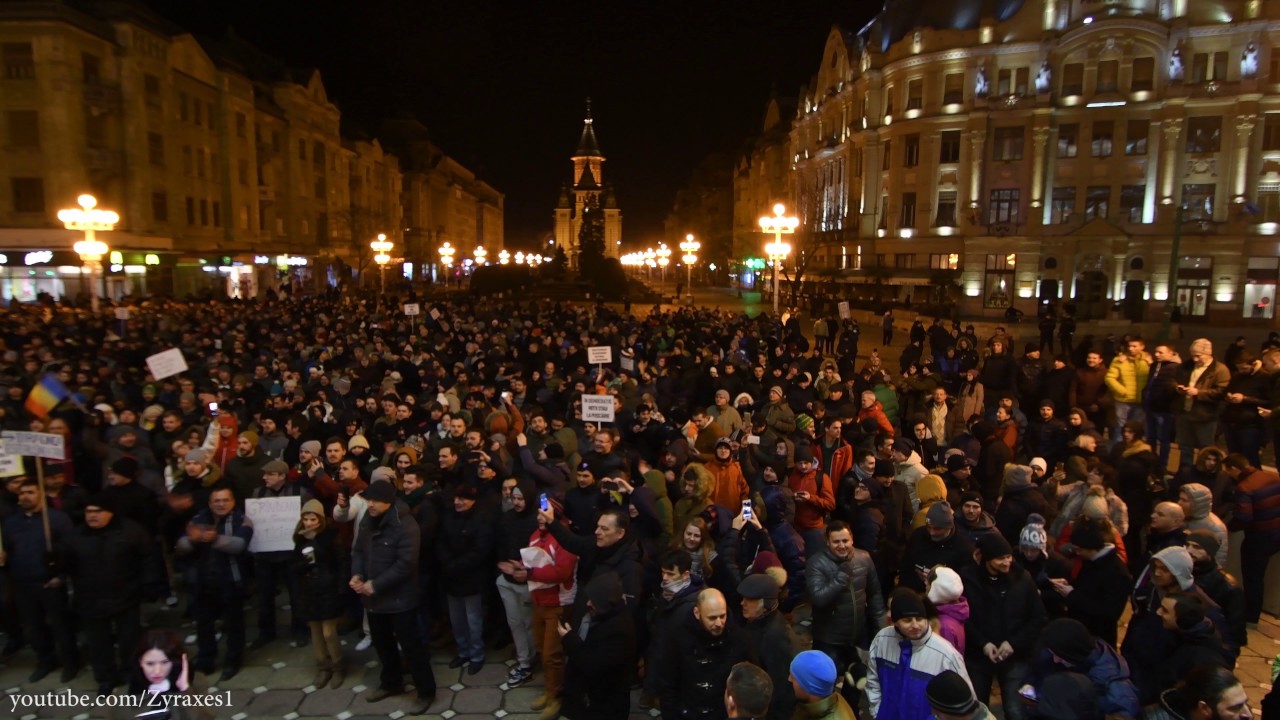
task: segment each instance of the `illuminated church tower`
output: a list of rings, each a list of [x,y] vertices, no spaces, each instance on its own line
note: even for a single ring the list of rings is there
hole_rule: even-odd
[[[601,154],[595,134],[590,102],[588,97],[586,117],[576,152],[571,158],[573,165],[573,183],[563,185],[555,214],[555,243],[565,251],[571,268],[578,267],[579,237],[583,214],[587,209],[604,214],[604,248],[606,257],[619,258],[622,218],[612,186],[604,182],[602,167],[605,157]]]

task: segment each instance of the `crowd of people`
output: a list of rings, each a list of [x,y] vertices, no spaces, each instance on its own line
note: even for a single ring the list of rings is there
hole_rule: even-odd
[[[1015,339],[1003,327],[981,339],[971,326],[914,323],[897,365],[861,348],[857,322],[832,320],[807,337],[799,322],[688,307],[636,317],[602,306],[505,300],[426,302],[427,314],[404,316],[400,299],[324,296],[255,303],[142,303],[122,322],[50,304],[13,307],[0,318],[0,428],[63,435],[65,458],[27,459],[0,494],[6,662],[30,661],[32,684],[55,672],[71,683],[88,660],[99,693],[187,693],[196,676],[234,678],[250,654],[274,642],[312,647],[316,687],[344,687],[351,658],[339,638],[346,633],[377,654],[381,679],[366,701],[414,691],[409,714],[426,714],[437,694],[431,654],[452,651],[449,667],[479,674],[494,647],[515,646],[508,689],[541,675],[544,689],[528,708],[545,718],[626,718],[638,687],[640,708],[680,718],[985,718],[995,691],[1003,718],[1251,718],[1233,667],[1262,611],[1267,563],[1280,549],[1280,477],[1260,459],[1268,441],[1280,446],[1280,340],[1240,341],[1219,357],[1205,338],[1181,347],[1135,337],[1083,338],[1059,355],[1039,336],[1014,357]],[[255,547],[252,500],[293,498],[298,508],[292,548]],[[142,622],[145,603],[168,605],[196,622],[196,648]],[[156,379],[146,358],[171,347],[181,350],[188,370]],[[27,398],[54,380],[74,395],[48,412]],[[600,418],[593,395],[611,398],[612,421]],[[1238,559],[1231,557],[1230,532],[1243,531]],[[1242,578],[1223,569],[1238,560]]]

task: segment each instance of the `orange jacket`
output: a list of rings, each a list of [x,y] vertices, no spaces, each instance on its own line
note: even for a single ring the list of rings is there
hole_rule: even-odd
[[[715,485],[710,496],[710,503],[728,508],[736,514],[742,502],[750,496],[750,489],[739,463],[735,460],[730,460],[726,463],[721,463],[718,458],[704,464],[715,478]]]
[[[818,471],[803,473],[793,470],[788,479],[788,485],[793,493],[808,492],[810,496],[808,501],[795,500],[796,510],[792,525],[798,530],[804,530],[825,527],[825,515],[835,509],[835,498],[833,482],[822,473],[821,489],[818,488]]]

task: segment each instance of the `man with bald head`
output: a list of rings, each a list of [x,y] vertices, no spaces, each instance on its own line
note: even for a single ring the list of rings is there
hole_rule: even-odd
[[[1156,505],[1150,517],[1149,531],[1146,536],[1144,552],[1131,554],[1131,559],[1138,556],[1141,560],[1132,570],[1136,577],[1156,553],[1168,547],[1185,547],[1188,532],[1184,511],[1177,502],[1161,502]]]
[[[661,667],[661,706],[664,720],[679,720],[683,718],[723,719],[727,717],[724,700],[726,681],[735,664],[745,661],[757,663],[756,653],[745,633],[729,621],[729,608],[724,596],[718,589],[705,589],[699,593],[690,616],[676,625],[673,636],[667,638],[666,658]]]

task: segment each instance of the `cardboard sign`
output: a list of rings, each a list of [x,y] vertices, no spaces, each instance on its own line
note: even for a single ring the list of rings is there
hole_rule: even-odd
[[[403,311],[406,316],[416,316],[420,314],[420,306],[416,303],[408,303],[403,306]]]
[[[850,319],[851,315],[850,305],[848,301],[843,301],[838,304],[838,309],[840,318],[846,320]]]
[[[249,499],[245,500],[245,514],[253,523],[253,534],[248,548],[249,552],[293,551],[294,547],[293,534],[300,517],[301,497],[288,497]]]
[[[55,460],[66,460],[65,440],[61,435],[46,433],[10,431],[3,431],[2,436],[6,454],[14,456],[22,456],[37,457]]]
[[[615,417],[614,410],[614,397],[607,395],[583,395],[581,399],[582,407],[582,421],[587,422],[614,422]]]
[[[434,321],[439,321],[441,317],[441,313],[435,308],[432,308],[429,312],[430,317]]]
[[[159,380],[188,371],[188,366],[180,349],[173,348],[150,356],[145,360],[151,373],[156,380]],[[215,341],[215,346],[219,345]]]
[[[9,454],[5,448],[3,442],[0,442],[0,477],[7,478],[25,474],[25,471],[20,456]]]
[[[126,307],[117,307],[114,310],[115,319],[125,321],[130,320],[130,308]]]
[[[595,365],[610,364],[612,361],[612,346],[594,346],[587,349],[589,363]]]

